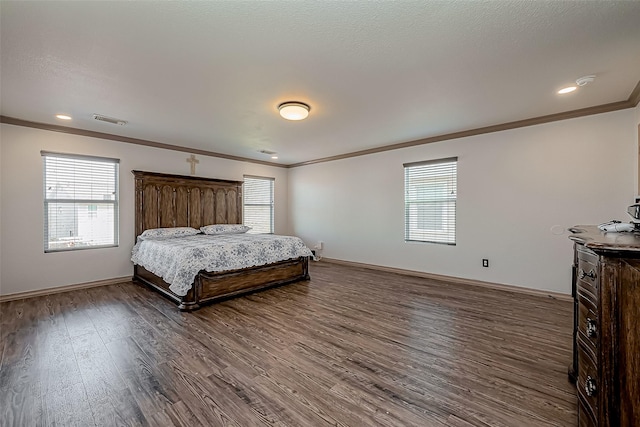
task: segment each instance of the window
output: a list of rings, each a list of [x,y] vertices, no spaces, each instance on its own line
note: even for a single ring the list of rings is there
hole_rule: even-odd
[[[416,241],[456,245],[456,232],[457,164],[457,158],[444,159],[406,164],[404,165],[405,177],[405,241]]]
[[[113,247],[118,245],[118,182],[119,160],[104,158],[43,152],[44,200],[44,252],[50,252],[105,247]]]
[[[243,223],[248,226],[252,227],[251,233],[274,233],[274,178],[255,177],[251,176],[244,176],[243,197],[244,202],[243,209]]]

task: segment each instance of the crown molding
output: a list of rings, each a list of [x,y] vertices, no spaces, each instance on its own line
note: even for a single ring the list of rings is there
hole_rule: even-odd
[[[363,150],[296,163],[288,165],[225,154],[200,149],[196,149],[158,142],[64,126],[30,121],[0,115],[0,123],[10,124],[20,126],[116,141],[207,156],[284,168],[292,168],[356,157],[444,141],[531,126],[558,121],[632,108],[636,107],[640,102],[640,80],[627,100],[542,116],[505,123],[445,134]]]
[[[632,107],[636,107],[640,102],[640,80],[629,97],[628,101],[630,102],[631,106]]]
[[[254,163],[277,167],[286,168],[286,165],[266,161],[262,161],[238,156],[230,155],[199,149],[191,148],[147,140],[134,138],[118,135],[93,131],[65,126],[30,121],[4,116],[0,116],[0,123],[4,123],[14,125],[39,129],[70,134],[110,140],[138,145],[183,152],[244,162]]]
[[[431,137],[400,143],[333,156],[297,163],[286,166],[291,168],[355,157],[422,145],[449,140],[508,130],[581,117],[585,116],[611,112],[634,107],[638,102],[633,103],[631,98],[625,101],[622,101],[558,113],[500,124],[463,131],[439,135]],[[640,93],[635,93],[640,91],[640,81],[634,92],[636,98],[640,97]]]

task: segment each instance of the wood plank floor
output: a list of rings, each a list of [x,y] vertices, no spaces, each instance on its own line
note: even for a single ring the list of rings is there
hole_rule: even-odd
[[[479,426],[576,426],[576,391],[567,381],[566,369],[571,359],[572,304],[566,301],[474,287],[320,262],[311,264],[312,281],[293,284],[212,305],[193,313],[182,313],[160,295],[131,282],[0,304],[0,413],[2,426],[71,425],[228,426]]]

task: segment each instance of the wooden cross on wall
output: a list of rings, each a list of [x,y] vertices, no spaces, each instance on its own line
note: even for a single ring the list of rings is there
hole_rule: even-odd
[[[196,159],[195,155],[192,154],[189,158],[186,159],[186,162],[190,163],[191,169],[191,175],[194,175],[196,171],[196,164],[200,163],[198,162],[200,161]]]

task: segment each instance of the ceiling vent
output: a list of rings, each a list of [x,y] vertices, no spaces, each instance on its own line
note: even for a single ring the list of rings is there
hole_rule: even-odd
[[[277,153],[276,152],[268,150],[261,150],[258,152],[269,155],[273,155]]]
[[[576,84],[579,86],[584,86],[594,81],[596,76],[594,75],[589,75],[587,76],[581,77],[576,80]]]
[[[127,124],[127,121],[109,117],[103,115],[97,114],[93,114],[93,119],[113,124],[117,124],[118,125],[123,126]]]

